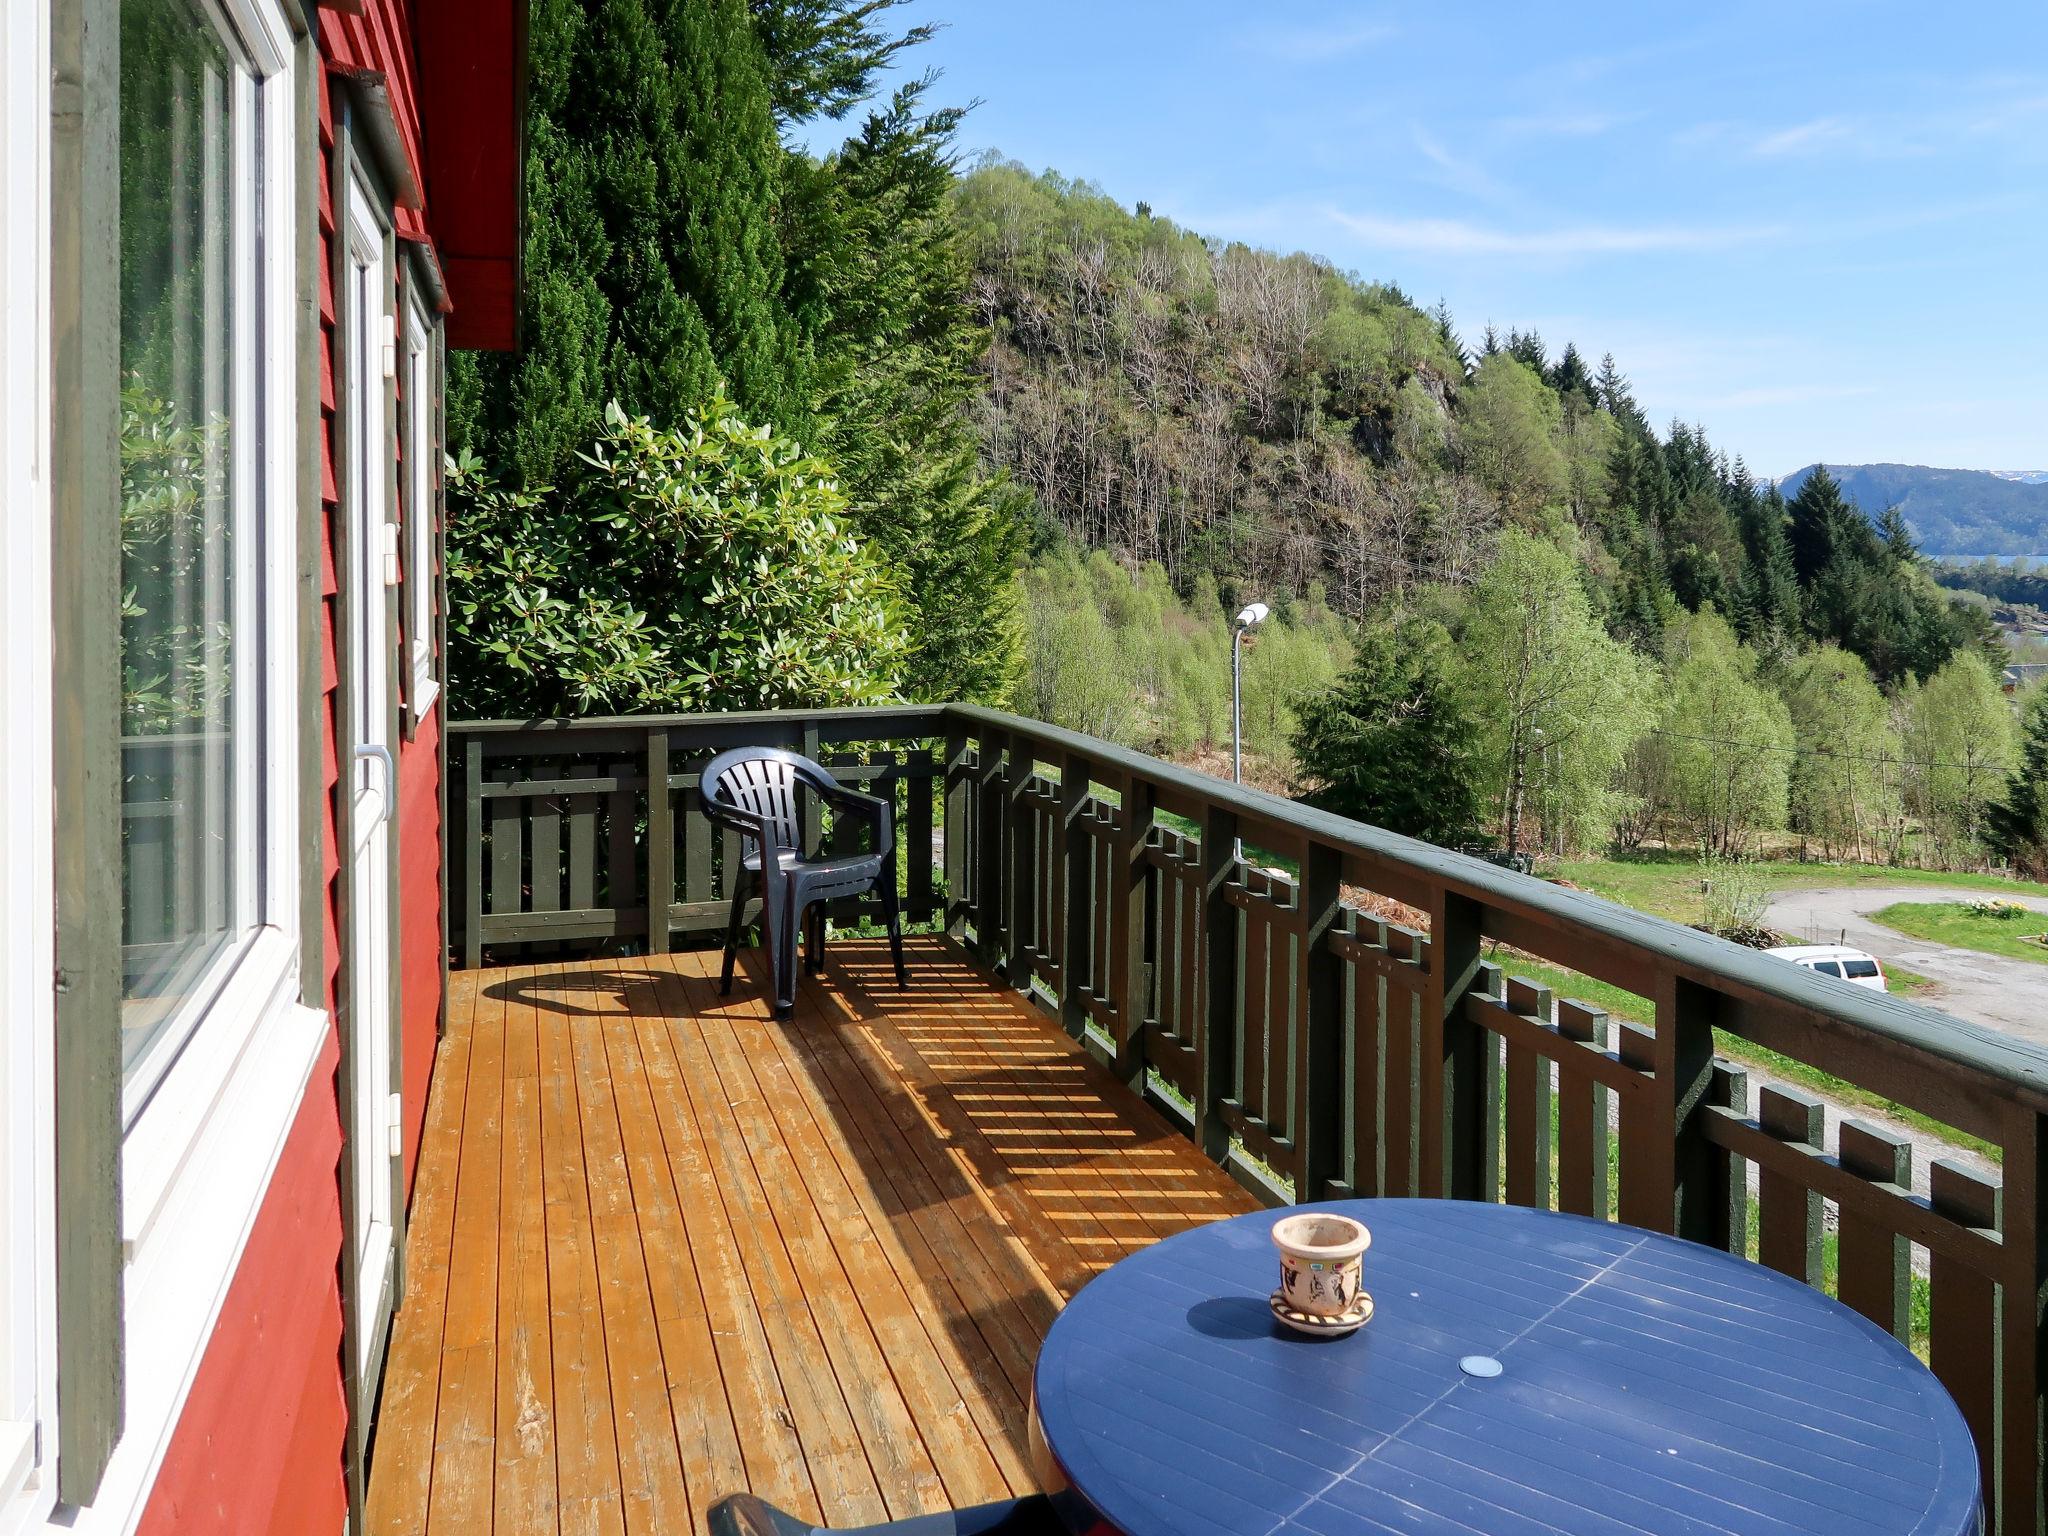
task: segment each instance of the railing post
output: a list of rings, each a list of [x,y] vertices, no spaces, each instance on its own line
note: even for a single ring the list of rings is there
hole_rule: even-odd
[[[1061,758],[1058,878],[1054,919],[1061,938],[1060,971],[1060,1020],[1067,1033],[1078,1040],[1084,1034],[1088,1020],[1087,991],[1084,981],[1096,981],[1092,951],[1091,851],[1087,814],[1091,765],[1070,753]]]
[[[972,795],[967,760],[968,747],[966,735],[955,728],[945,737],[945,788],[943,804],[944,870],[946,889],[945,930],[948,936],[957,939],[963,937],[969,909],[967,893]]]
[[[483,861],[482,848],[483,826],[482,796],[483,770],[483,742],[479,736],[471,735],[465,743],[465,774],[462,876],[462,901],[465,968],[475,970],[481,966]]]
[[[1300,989],[1302,1002],[1294,1074],[1295,1098],[1291,1124],[1297,1144],[1296,1199],[1307,1201],[1324,1198],[1330,1181],[1342,1179],[1345,1169],[1345,1129],[1343,1118],[1342,962],[1329,939],[1342,920],[1341,887],[1343,857],[1330,848],[1311,841],[1302,867],[1299,901],[1304,927],[1300,938]]]
[[[2010,1104],[2007,1113],[2008,1130],[2002,1140],[2002,1242],[2014,1256],[2016,1273],[2003,1285],[2001,1300],[2000,1363],[2001,1418],[1998,1529],[2005,1536],[2043,1530],[2043,1388],[2048,1382],[2048,1361],[2044,1361],[2044,1343],[2048,1343],[2048,1247],[2044,1247],[2044,1200],[2048,1200],[2048,1120],[2023,1104]]]
[[[645,761],[648,833],[648,887],[646,895],[649,953],[667,953],[670,946],[670,914],[675,892],[675,846],[672,798],[669,789],[669,736],[666,729],[648,730]]]
[[[1142,1091],[1146,1069],[1145,1034],[1148,977],[1145,953],[1149,871],[1147,841],[1156,806],[1156,787],[1132,774],[1126,774],[1122,783],[1120,818],[1112,868],[1117,873],[1116,888],[1104,895],[1110,902],[1110,954],[1099,971],[1114,992],[1117,1052],[1113,1070],[1133,1090]]]
[[[975,905],[976,946],[983,963],[993,969],[1006,968],[1012,947],[1004,915],[1007,808],[1003,763],[1005,739],[998,733],[984,732],[978,740],[978,777],[974,834],[977,839]]]
[[[1702,1244],[1719,1245],[1727,1229],[1729,1192],[1725,1159],[1701,1131],[1702,1110],[1711,1100],[1714,1055],[1713,1029],[1719,1006],[1718,994],[1690,980],[1667,971],[1659,976],[1655,1000],[1655,1068],[1657,1117],[1665,1121],[1664,1145],[1651,1149],[1624,1147],[1624,1152],[1651,1150],[1647,1185],[1654,1193],[1660,1215],[1656,1228]]]
[[[1420,1193],[1464,1199],[1488,1199],[1497,1185],[1497,1137],[1487,1135],[1491,1107],[1497,1099],[1497,1068],[1491,1068],[1488,1033],[1464,1017],[1463,1000],[1481,973],[1482,919],[1479,903],[1438,886],[1430,915],[1430,956],[1422,1009],[1420,1052],[1422,1066],[1419,1118],[1422,1131]]]
[[[1235,878],[1238,825],[1235,814],[1211,806],[1205,817],[1201,846],[1203,886],[1202,935],[1204,974],[1202,1004],[1197,1014],[1195,1138],[1213,1162],[1227,1163],[1230,1131],[1220,1108],[1235,1092],[1237,1040],[1238,909],[1229,900],[1229,889]]]
[[[1022,993],[1031,991],[1033,972],[1032,944],[1038,939],[1035,920],[1037,893],[1036,814],[1030,800],[1030,784],[1035,761],[1028,742],[1013,739],[1006,759],[1004,793],[1006,816],[1006,868],[1009,893],[1006,957],[1008,982]]]

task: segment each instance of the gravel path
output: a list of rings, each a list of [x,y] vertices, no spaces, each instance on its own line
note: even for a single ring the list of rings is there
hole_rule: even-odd
[[[1935,985],[1915,997],[1956,1016],[2020,1038],[2048,1046],[2048,965],[1909,938],[1872,920],[1869,915],[1896,903],[1982,900],[1993,892],[1927,886],[1859,887],[1787,892],[1772,903],[1764,921],[1794,942],[1846,943],[1929,977]],[[2048,898],[2013,898],[2035,910],[2048,913]]]

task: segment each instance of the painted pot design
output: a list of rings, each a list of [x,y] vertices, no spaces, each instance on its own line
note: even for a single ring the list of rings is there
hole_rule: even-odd
[[[1335,1318],[1356,1310],[1362,1294],[1362,1255],[1371,1243],[1370,1232],[1361,1222],[1338,1214],[1306,1213],[1284,1217],[1272,1227],[1272,1240],[1279,1251],[1282,1271],[1281,1293],[1286,1305],[1305,1314]]]

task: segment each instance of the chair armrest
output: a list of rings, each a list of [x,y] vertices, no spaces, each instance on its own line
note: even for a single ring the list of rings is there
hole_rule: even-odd
[[[780,848],[781,844],[775,836],[774,828],[766,818],[726,802],[705,798],[700,801],[705,818],[713,824],[731,828],[767,847]]]
[[[873,822],[877,830],[876,853],[886,855],[893,850],[893,804],[887,799],[841,785],[813,785],[814,792],[827,803],[861,813]]]

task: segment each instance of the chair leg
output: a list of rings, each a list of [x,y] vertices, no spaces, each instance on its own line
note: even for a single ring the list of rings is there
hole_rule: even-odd
[[[796,951],[801,914],[796,905],[797,894],[792,881],[782,883],[782,899],[773,913],[770,925],[775,993],[775,1018],[785,1020],[792,1016],[796,989]]]
[[[824,963],[824,952],[826,917],[824,905],[818,902],[809,909],[805,926],[806,940],[806,972],[814,976],[822,974]]]
[[[884,868],[882,880],[882,898],[889,942],[899,987],[908,987],[909,981],[904,955],[901,925],[900,904],[896,888],[893,858]]]
[[[726,934],[722,961],[720,995],[725,997],[731,994],[737,950],[744,935],[744,920],[746,904],[750,897],[750,880],[742,874],[736,878]]]

